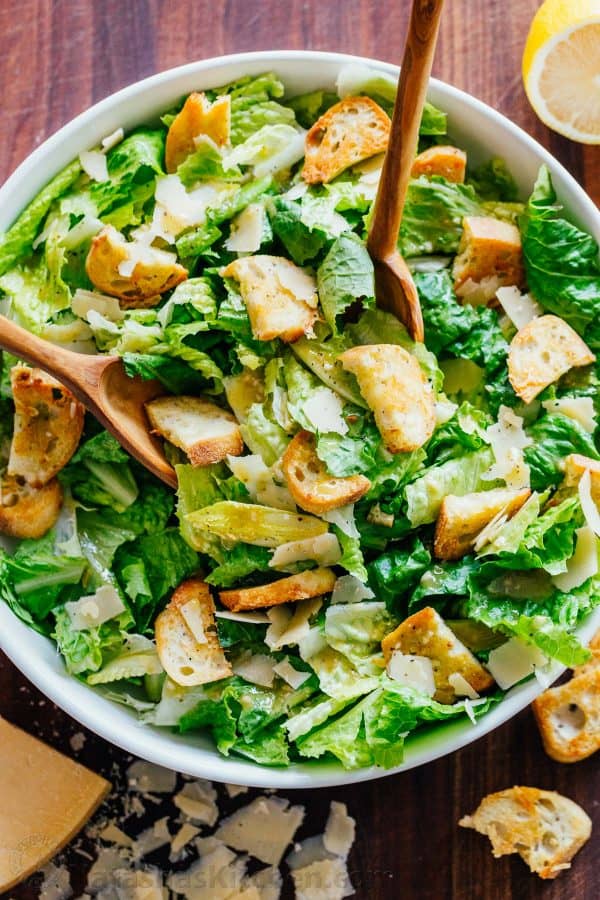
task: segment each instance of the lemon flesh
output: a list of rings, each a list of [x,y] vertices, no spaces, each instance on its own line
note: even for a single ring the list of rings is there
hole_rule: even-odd
[[[536,113],[544,123],[557,132],[582,143],[595,144],[600,143],[600,0],[546,0],[534,18],[526,44],[523,59],[523,77],[526,93]]]

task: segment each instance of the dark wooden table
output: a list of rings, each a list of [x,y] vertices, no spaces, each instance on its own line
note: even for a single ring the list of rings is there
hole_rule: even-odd
[[[0,0],[0,83],[2,90],[0,181],[4,179],[33,148],[64,123],[96,101],[131,82],[165,68],[203,57],[244,50],[285,48],[337,50],[399,62],[409,5],[408,0],[201,0]],[[540,882],[517,858],[492,859],[487,840],[457,827],[458,817],[474,808],[484,794],[519,783],[558,790],[584,805],[600,830],[600,774],[596,758],[571,767],[553,763],[543,752],[530,710],[525,712],[491,735],[459,753],[421,769],[356,787],[294,794],[308,806],[307,834],[322,829],[329,799],[344,800],[358,822],[358,837],[349,862],[358,900],[526,900],[592,900],[600,896],[599,838],[597,833],[576,859],[572,870],[554,882]],[[477,96],[516,121],[556,155],[596,200],[600,202],[600,149],[578,146],[548,131],[533,115],[523,92],[519,63],[529,22],[538,4],[535,0],[448,0],[433,74]],[[0,713],[70,754],[69,738],[80,726],[43,699],[0,653]],[[109,775],[127,762],[127,756],[90,734],[78,758]],[[13,898],[36,897],[35,881],[10,892]],[[82,863],[74,856],[70,861],[76,883]]]

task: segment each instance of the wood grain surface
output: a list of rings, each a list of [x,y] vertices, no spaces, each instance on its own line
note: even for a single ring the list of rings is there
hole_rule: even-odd
[[[461,752],[415,771],[351,788],[294,793],[292,797],[308,804],[303,835],[322,830],[330,798],[345,801],[358,823],[358,837],[349,862],[357,900],[534,900],[593,900],[600,896],[600,775],[596,758],[574,766],[559,765],[544,755],[530,710],[523,713],[500,729]],[[4,179],[32,149],[64,123],[96,101],[131,82],[163,69],[204,57],[252,49],[304,48],[343,51],[398,62],[410,6],[407,0],[131,0],[0,0],[0,84],[2,90],[0,180]],[[534,116],[524,96],[519,64],[528,25],[538,5],[534,0],[447,0],[433,74],[474,94],[517,122],[555,154],[596,200],[600,202],[600,149],[580,147],[548,131]],[[577,857],[571,870],[552,882],[541,882],[516,858],[493,860],[486,839],[457,827],[458,817],[474,809],[483,795],[516,783],[560,790],[583,805],[595,821],[595,836]],[[72,755],[69,738],[80,727],[41,697],[0,653],[0,713]],[[128,757],[91,734],[77,758],[118,781]],[[68,858],[76,894],[81,892],[86,861],[73,852]],[[39,877],[10,892],[14,899],[37,897]]]

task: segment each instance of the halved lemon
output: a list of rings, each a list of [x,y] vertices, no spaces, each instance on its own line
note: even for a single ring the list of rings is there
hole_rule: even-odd
[[[545,0],[533,19],[525,46],[522,67],[524,85],[528,98],[536,113],[546,125],[564,136],[583,143],[600,144],[600,0]]]

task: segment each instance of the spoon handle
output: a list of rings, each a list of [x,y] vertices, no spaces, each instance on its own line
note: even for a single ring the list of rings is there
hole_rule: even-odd
[[[413,0],[408,34],[402,62],[390,133],[390,147],[394,151],[386,153],[368,237],[368,247],[371,255],[378,259],[387,259],[397,248],[397,242],[405,200],[418,143],[420,123],[433,61],[443,4],[443,0]]]
[[[0,314],[0,350],[4,350],[27,362],[42,369],[55,377],[70,388],[91,393],[98,382],[102,370],[106,365],[108,358],[89,356],[60,347],[32,334],[9,319]]]

